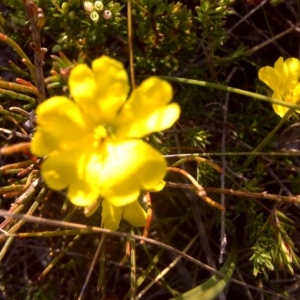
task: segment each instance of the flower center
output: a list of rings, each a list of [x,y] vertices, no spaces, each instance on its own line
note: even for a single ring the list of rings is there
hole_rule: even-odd
[[[291,103],[295,102],[293,100],[293,96],[290,94],[289,94],[285,96],[284,101],[287,102],[293,102]]]
[[[115,131],[115,130],[114,126],[113,126],[109,124],[104,124],[104,128],[106,129],[107,136],[111,136],[110,137],[114,135]]]
[[[93,134],[93,146],[94,148],[98,148],[104,141],[107,136],[107,131],[105,127],[100,125],[95,128]]]
[[[113,138],[114,136],[115,130],[114,126],[113,126],[109,124],[102,124],[104,125],[100,125],[95,128],[93,134],[93,147],[96,148],[100,147],[105,141],[108,138]]]

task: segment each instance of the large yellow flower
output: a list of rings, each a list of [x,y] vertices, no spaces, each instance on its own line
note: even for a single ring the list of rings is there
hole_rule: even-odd
[[[272,98],[292,103],[297,103],[300,99],[300,86],[299,82],[300,70],[300,61],[295,58],[288,58],[285,62],[281,56],[276,62],[273,68],[268,66],[260,69],[258,75],[259,79],[268,85],[273,91]],[[277,104],[273,104],[273,108],[276,113],[282,118],[289,109],[286,107]]]
[[[148,144],[139,139],[151,133],[169,128],[179,118],[180,108],[176,103],[168,104],[172,97],[172,88],[167,82],[156,77],[151,77],[142,82],[140,86],[132,92],[128,100],[129,87],[127,74],[122,64],[111,58],[104,56],[92,62],[92,69],[85,65],[78,65],[72,71],[69,78],[69,88],[74,101],[67,98],[58,96],[50,98],[38,106],[36,113],[38,126],[31,143],[31,151],[38,156],[48,156],[41,168],[42,175],[47,185],[54,190],[60,190],[68,188],[68,197],[73,204],[80,206],[88,206],[95,202],[100,197],[104,198],[103,213],[104,219],[120,212],[121,208],[123,216],[128,216],[128,205],[136,202],[141,190],[152,190],[160,183],[166,172],[166,162],[163,156]],[[114,229],[117,224],[105,226]],[[135,219],[131,218],[131,223],[135,223]]]

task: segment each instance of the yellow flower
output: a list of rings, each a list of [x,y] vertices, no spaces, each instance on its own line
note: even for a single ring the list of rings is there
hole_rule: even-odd
[[[36,111],[38,125],[31,144],[31,151],[38,156],[47,156],[41,168],[42,175],[47,185],[54,190],[60,190],[68,188],[67,196],[73,204],[80,206],[89,206],[102,196],[104,200],[103,219],[107,219],[110,206],[111,215],[119,213],[121,208],[125,218],[134,223],[134,218],[128,217],[128,209],[137,207],[137,199],[141,190],[151,190],[156,188],[161,182],[166,172],[166,162],[163,156],[148,144],[140,139],[148,134],[166,129],[172,126],[179,116],[180,110],[179,106],[175,103],[168,104],[172,97],[172,88],[167,82],[156,77],[151,77],[142,82],[140,86],[132,92],[128,99],[129,87],[127,74],[122,64],[111,58],[104,56],[92,62],[92,69],[85,65],[78,65],[72,71],[69,78],[69,88],[74,101],[62,96],[53,97],[39,105]],[[145,221],[145,214],[138,213]]]
[[[137,200],[122,207],[112,206],[109,201],[104,200],[102,203],[102,223],[103,227],[113,230],[117,230],[120,222],[122,218],[124,219],[133,226],[137,227],[141,227],[145,225],[145,222],[147,215],[144,209],[140,205]]]
[[[300,99],[300,86],[299,82],[300,70],[300,61],[295,58],[288,58],[285,62],[281,56],[276,62],[273,68],[268,66],[260,69],[258,75],[259,79],[268,85],[272,89],[273,93],[272,98],[279,100],[288,102],[293,103],[297,103]],[[289,109],[286,107],[277,104],[273,104],[273,108],[276,113],[282,118]]]

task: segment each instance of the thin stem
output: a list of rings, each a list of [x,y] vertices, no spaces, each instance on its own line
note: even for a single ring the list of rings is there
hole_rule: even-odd
[[[281,105],[285,107],[292,108],[298,110],[300,110],[300,105],[286,102],[284,101],[278,100],[259,94],[247,91],[240,89],[234,88],[227,86],[219,84],[211,83],[209,82],[183,78],[164,76],[160,76],[160,78],[175,82],[185,83],[188,84],[195,85],[222,90],[228,92],[240,94],[249,97],[268,102],[275,104]]]
[[[130,275],[131,273],[130,280],[130,286],[131,284],[130,293],[130,298],[131,300],[135,300],[136,298],[136,255],[135,250],[136,252],[135,245],[135,241],[134,239],[130,239],[129,241],[131,245],[130,258],[131,256],[131,270]],[[133,233],[133,231],[130,232]]]
[[[252,155],[252,154],[256,152],[260,152],[267,144],[274,135],[288,119],[292,114],[295,111],[292,109],[290,109],[284,116],[276,126],[265,138],[254,150],[253,152],[247,159],[242,166],[244,168],[246,168],[253,160],[256,156]]]
[[[125,233],[116,231],[112,231],[107,229],[93,226],[89,226],[76,223],[60,221],[43,218],[21,214],[17,214],[11,213],[5,210],[0,209],[0,216],[6,217],[10,217],[23,220],[37,224],[42,224],[57,227],[77,229],[84,229],[94,233],[105,233],[109,234],[113,236],[125,237],[129,237],[138,240],[143,240],[151,244],[156,245],[167,250],[180,255],[188,260],[205,269],[219,275],[223,277],[224,274],[205,264],[185,253],[173,247],[155,240],[148,238],[143,237],[139,235]],[[280,296],[284,299],[288,299],[280,294],[267,290],[253,286],[232,278],[231,281],[232,282],[251,289],[258,291],[262,291],[268,294]]]
[[[98,246],[96,251],[91,265],[85,281],[80,294],[78,298],[78,300],[82,300],[87,286],[91,276],[92,272],[93,271],[97,260],[99,256],[100,251],[104,242],[106,235],[107,234],[102,234],[101,239]]]
[[[29,68],[31,72],[35,70],[35,68],[34,66],[28,57],[24,52],[19,46],[17,43],[16,43],[11,39],[7,36],[1,33],[0,34],[0,40],[4,42],[14,49],[19,55],[20,57],[24,59],[30,64],[30,68]],[[34,72],[30,74],[35,78],[35,74]]]
[[[206,156],[218,156],[216,157],[223,156],[247,156],[251,155],[258,156],[300,156],[300,152],[296,151],[289,151],[275,152],[269,151],[271,152],[254,152],[256,153],[250,152],[223,152],[225,153],[219,152],[213,152],[205,153],[207,152],[199,153],[194,153],[176,154],[172,154],[164,155],[164,157],[169,158],[185,158],[189,159],[187,161],[193,160],[188,158],[191,158],[189,157]],[[178,165],[178,163],[175,164]]]
[[[204,163],[208,165],[214,169],[218,172],[220,173],[222,172],[222,168],[208,160],[201,157],[193,156],[194,155],[186,157],[182,159],[181,159],[173,164],[172,163],[171,167],[175,167],[181,164],[185,163],[189,161],[195,161],[199,163]]]
[[[76,235],[72,241],[54,258],[48,265],[41,274],[38,278],[38,280],[42,280],[53,268],[58,261],[62,258],[77,241],[80,237],[80,235]]]
[[[268,200],[281,202],[281,201],[300,204],[300,197],[298,196],[286,196],[275,194],[269,194],[265,192],[260,192],[262,193],[244,191],[231,189],[226,189],[211,187],[203,187],[207,193],[216,193],[225,194],[243,197],[259,199],[268,199]],[[195,188],[192,184],[176,183],[170,182],[166,182],[167,187],[184,189],[195,190]]]
[[[222,211],[223,210],[225,210],[225,207],[218,203],[213,200],[207,196],[205,191],[199,183],[195,180],[193,176],[192,176],[184,170],[179,168],[169,167],[167,167],[167,170],[170,171],[174,172],[179,173],[186,177],[193,183],[194,189],[194,190],[198,196],[204,200],[205,202],[214,207]]]
[[[141,299],[141,298],[153,285],[158,283],[173,267],[175,267],[182,258],[181,256],[177,256],[165,269],[160,272],[159,273],[145,288],[137,295],[136,300]],[[195,243],[199,237],[199,234],[196,234],[194,237],[182,251],[182,252],[186,253]]]
[[[133,51],[132,34],[132,14],[131,1],[129,0],[127,2],[127,21],[128,39],[129,58],[130,70],[130,72],[132,88],[134,90],[136,86],[135,82],[134,65]]]
[[[37,6],[32,0],[23,0],[24,5],[25,3],[27,13],[30,23],[30,29],[32,34],[32,38],[33,42],[30,45],[34,52],[35,76],[35,81],[37,88],[39,92],[38,97],[38,103],[44,102],[45,98],[44,77],[43,72],[44,57],[47,49],[41,47],[41,43],[40,32],[43,27],[45,22],[45,18],[42,9]]]
[[[267,46],[268,44],[273,43],[280,38],[295,30],[296,30],[297,26],[299,26],[299,24],[295,24],[297,25],[293,25],[284,31],[271,38],[256,46],[251,49],[247,52],[247,55],[251,55],[255,52]]]

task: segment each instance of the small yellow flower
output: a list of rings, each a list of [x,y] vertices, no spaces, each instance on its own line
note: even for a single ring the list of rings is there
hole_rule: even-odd
[[[151,77],[142,82],[140,86],[132,92],[128,100],[129,87],[127,74],[122,64],[111,58],[104,56],[92,62],[92,69],[85,65],[78,65],[72,71],[69,78],[69,88],[74,101],[62,96],[53,97],[39,105],[36,111],[38,125],[31,144],[31,150],[35,155],[47,157],[41,168],[42,175],[47,185],[54,190],[60,190],[68,188],[67,196],[73,204],[80,206],[88,206],[95,202],[100,197],[104,197],[102,217],[105,228],[115,229],[120,220],[120,214],[132,224],[142,225],[140,221],[146,218],[145,213],[139,205],[137,199],[141,190],[155,190],[160,184],[166,172],[166,162],[163,156],[148,144],[140,139],[148,134],[170,128],[178,118],[180,113],[180,107],[175,103],[170,103],[172,96],[172,89],[169,83],[156,77]],[[108,216],[116,216],[110,222]]]
[[[258,75],[259,79],[269,86],[273,90],[272,98],[279,100],[288,102],[293,103],[297,103],[300,99],[300,85],[299,81],[300,71],[300,61],[295,58],[288,58],[285,62],[281,56],[276,62],[273,68],[268,66],[260,69]],[[273,104],[273,108],[276,113],[282,118],[289,109],[286,107],[277,104]]]

